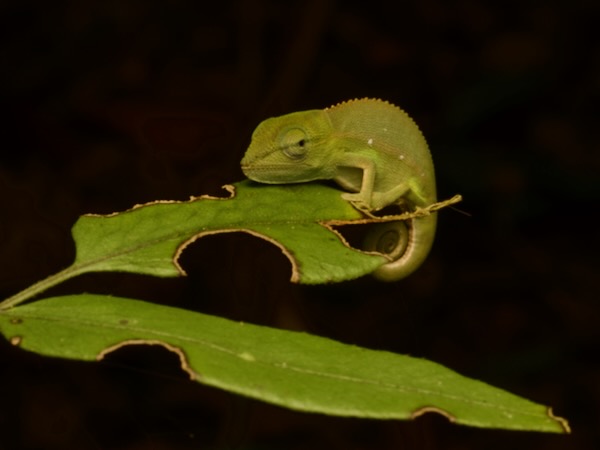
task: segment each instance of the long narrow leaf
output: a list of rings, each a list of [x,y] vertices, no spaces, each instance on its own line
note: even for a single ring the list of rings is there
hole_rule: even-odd
[[[297,410],[344,416],[396,419],[409,419],[431,411],[440,413],[457,423],[471,426],[564,433],[568,431],[568,423],[563,419],[553,416],[550,409],[475,380],[471,380],[437,364],[422,359],[365,349],[306,334],[262,327],[134,300],[93,295],[78,295],[43,300],[0,312],[0,330],[14,345],[46,355],[84,360],[99,360],[112,351],[126,344],[160,344],[180,355],[182,367],[195,381]]]

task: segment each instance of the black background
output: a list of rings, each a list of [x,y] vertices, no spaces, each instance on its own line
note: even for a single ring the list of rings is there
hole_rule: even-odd
[[[93,274],[74,279],[48,294],[91,292],[128,296],[275,327],[302,330],[353,344],[421,356],[545,405],[572,422],[572,436],[476,429],[450,425],[442,417],[426,416],[412,422],[358,420],[297,413],[187,382],[174,357],[157,349],[124,350],[100,365],[38,357],[0,342],[0,449],[195,449],[200,448],[285,449],[591,449],[600,447],[600,402],[598,252],[600,49],[595,32],[600,14],[597,1],[346,1],[104,1],[69,1],[61,2],[4,1],[0,6],[0,296],[5,297],[70,264],[75,254],[69,228],[84,212],[108,213],[156,199],[184,200],[199,194],[223,195],[220,186],[243,178],[238,165],[254,127],[266,117],[304,109],[321,108],[352,97],[381,97],[401,106],[413,116],[428,138],[436,165],[439,197],[465,196],[458,209],[441,211],[437,240],[430,258],[416,274],[396,284],[382,284],[368,278],[338,285],[306,287],[289,284],[289,264],[278,249],[248,235],[228,234],[204,238],[187,251],[181,260],[190,277],[172,280],[117,274]]]

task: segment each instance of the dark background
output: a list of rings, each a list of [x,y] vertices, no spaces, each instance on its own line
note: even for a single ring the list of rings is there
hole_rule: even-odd
[[[102,365],[41,358],[0,342],[0,449],[183,449],[216,448],[267,449],[591,449],[600,447],[600,402],[598,248],[600,49],[595,30],[600,19],[597,1],[343,1],[82,1],[61,2],[4,1],[0,7],[0,262],[0,295],[4,298],[71,263],[74,253],[69,228],[83,212],[108,213],[156,199],[186,200],[190,195],[221,194],[220,186],[243,178],[238,165],[254,127],[266,117],[303,109],[321,108],[353,97],[380,97],[402,106],[415,118],[429,140],[437,170],[439,197],[465,196],[458,209],[441,211],[437,241],[428,262],[410,278],[390,285],[367,278],[337,285],[308,287],[289,284],[289,265],[278,249],[251,236],[231,234],[202,238],[181,259],[190,277],[166,280],[115,274],[88,275],[69,282],[48,294],[92,292],[129,296],[271,326],[306,331],[352,344],[421,356],[543,404],[571,420],[572,436],[476,429],[450,425],[442,417],[426,416],[413,422],[357,420],[296,413],[188,382],[169,353],[139,348],[121,352]]]

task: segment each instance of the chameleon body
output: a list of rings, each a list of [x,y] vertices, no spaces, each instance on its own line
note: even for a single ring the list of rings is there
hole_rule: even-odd
[[[331,178],[347,192],[342,197],[367,214],[391,205],[399,205],[404,211],[427,206],[437,201],[433,163],[426,141],[414,121],[401,109],[385,101],[374,99],[358,99],[341,103],[326,109],[302,111],[268,119],[259,124],[252,136],[251,142],[240,164],[246,177],[258,182],[272,184],[298,183]],[[419,267],[428,254],[434,239],[437,215],[432,214],[405,222],[377,223],[367,238],[367,250],[375,250],[386,254],[394,260],[380,267],[373,275],[387,282],[403,278]],[[385,242],[391,236],[393,243]]]

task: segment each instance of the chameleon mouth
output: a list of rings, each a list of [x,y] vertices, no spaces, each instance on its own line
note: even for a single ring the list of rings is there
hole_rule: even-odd
[[[250,179],[255,181],[269,184],[290,183],[309,181],[316,178],[302,176],[303,170],[301,169],[310,169],[310,166],[306,165],[301,165],[304,167],[299,167],[298,164],[263,164],[259,165],[245,164],[241,165],[241,169],[245,176]],[[295,180],[290,180],[290,174],[292,170],[298,178]]]

